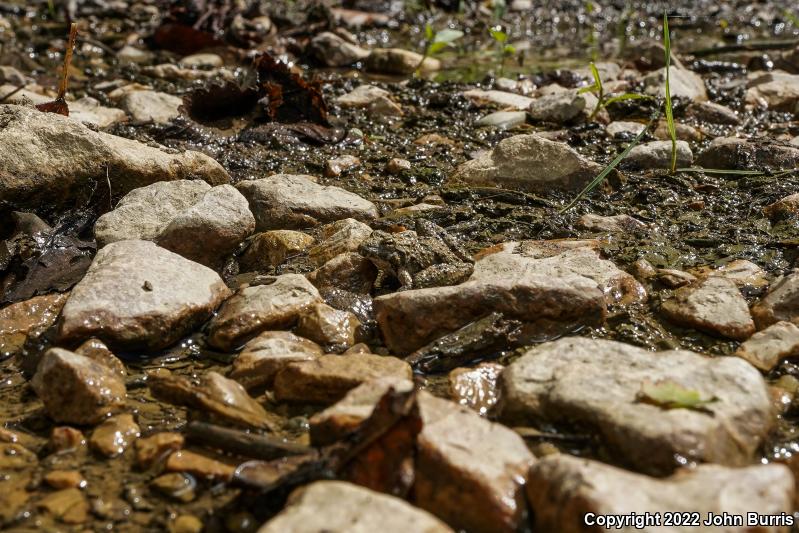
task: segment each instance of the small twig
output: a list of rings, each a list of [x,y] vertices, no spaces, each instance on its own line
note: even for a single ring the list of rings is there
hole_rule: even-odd
[[[19,86],[7,94],[1,97],[0,98],[0,103],[4,102],[9,98],[24,88],[24,86]]]
[[[58,89],[57,100],[64,100],[66,95],[67,85],[69,73],[69,69],[71,64],[74,49],[77,33],[77,23],[72,23],[70,27],[70,32],[67,47],[65,52],[65,56],[61,81]]]

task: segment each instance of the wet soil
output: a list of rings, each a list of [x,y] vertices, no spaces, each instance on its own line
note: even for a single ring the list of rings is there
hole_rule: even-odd
[[[322,175],[326,160],[344,153],[358,155],[363,166],[322,183],[339,185],[376,202],[384,214],[432,195],[441,195],[447,207],[422,214],[454,234],[471,253],[500,242],[525,239],[594,238],[596,234],[575,229],[574,221],[586,212],[604,215],[629,214],[651,225],[650,231],[603,238],[602,253],[624,270],[643,257],[657,268],[686,269],[744,258],[758,264],[774,279],[796,267],[799,221],[793,218],[771,226],[761,208],[798,190],[799,175],[747,177],[623,170],[626,181],[612,190],[597,191],[565,214],[558,214],[573,194],[553,193],[544,197],[507,190],[467,187],[447,180],[453,169],[477,151],[488,149],[507,136],[532,131],[561,129],[560,138],[592,160],[607,164],[627,142],[609,137],[598,123],[565,127],[529,123],[506,132],[474,127],[474,122],[486,114],[460,95],[475,86],[490,88],[497,73],[496,47],[483,36],[492,16],[432,12],[410,4],[387,27],[358,30],[359,41],[369,47],[389,45],[419,50],[425,20],[441,27],[449,23],[469,32],[459,47],[440,56],[448,67],[429,78],[400,79],[366,75],[356,70],[322,69],[300,55],[298,64],[322,81],[328,102],[365,81],[389,89],[406,114],[401,120],[382,120],[359,110],[330,109],[346,126],[347,136],[341,144],[312,145],[279,133],[243,127],[247,134],[200,124],[184,116],[167,126],[125,124],[110,128],[111,133],[176,149],[201,150],[219,161],[237,181],[262,177],[278,172]],[[79,468],[89,484],[85,492],[94,506],[90,529],[124,531],[163,530],[177,514],[201,516],[210,530],[251,531],[271,508],[267,502],[258,510],[236,499],[241,489],[200,481],[195,501],[184,503],[161,496],[147,486],[154,474],[134,467],[131,453],[112,460],[100,459],[85,451],[48,456],[45,443],[53,426],[19,368],[18,357],[0,361],[0,420],[6,428],[28,434],[41,459],[35,467],[0,475],[0,490],[10,495],[16,487],[35,486],[46,470]],[[623,62],[639,39],[659,37],[660,2],[626,10],[622,2],[588,11],[586,2],[560,2],[558,6],[508,13],[502,20],[525,53],[522,60],[509,62],[503,75],[531,79],[537,86],[553,80],[569,85],[569,68],[585,66],[592,56]],[[141,81],[169,94],[184,95],[204,82],[170,82],[146,77],[137,66],[117,64],[106,50],[117,49],[131,33],[149,34],[156,18],[136,9],[112,13],[88,2],[79,4],[78,13],[89,24],[77,53],[69,87],[74,96],[89,95],[111,106],[98,84],[110,80]],[[799,30],[783,17],[781,3],[668,2],[674,18],[674,49],[679,54],[714,44],[797,39]],[[200,333],[164,354],[126,354],[129,407],[135,412],[143,434],[183,428],[194,413],[152,399],[144,381],[146,371],[163,367],[191,377],[210,369],[228,372],[232,356],[206,350]],[[754,137],[796,136],[799,126],[791,114],[745,110],[742,98],[747,63],[763,53],[739,52],[687,61],[704,76],[712,99],[741,113],[743,125],[725,128],[693,123],[705,136],[702,143],[735,132]],[[581,330],[580,335],[614,339],[654,349],[681,347],[716,356],[730,355],[739,344],[673,326],[658,316],[657,307],[673,290],[655,284],[647,304],[612,308],[604,328]],[[45,87],[54,87],[66,27],[60,12],[54,20],[45,3],[10,3],[0,5],[0,11],[13,25],[18,39],[1,45],[0,64],[15,66]],[[799,418],[789,410],[761,456],[765,462],[799,453]],[[0,519],[16,531],[86,530],[57,522],[32,506],[26,515]],[[284,418],[283,437],[307,443],[307,418],[313,410],[272,406]],[[653,109],[645,105],[625,104],[610,109],[613,119],[645,121]],[[274,20],[304,22],[303,2],[275,2],[269,11],[283,14]],[[582,454],[597,454],[589,441],[552,439],[551,444]],[[410,160],[413,169],[397,176],[384,172],[387,161],[397,157]],[[419,375],[418,381],[438,394],[446,395],[446,377]],[[266,274],[310,271],[310,264],[301,256]],[[786,362],[768,377],[773,382],[785,373],[799,377],[799,366]],[[92,198],[76,210],[98,215],[107,200]],[[230,63],[248,65],[240,51],[214,48]],[[54,214],[42,205],[41,214],[51,225],[76,213]],[[176,56],[156,49],[155,63],[175,63]],[[414,141],[427,134],[443,136],[437,144],[418,144]],[[381,224],[412,225],[410,217],[395,217]],[[296,49],[299,38],[278,42],[283,51]],[[235,264],[225,270],[227,282],[237,283]],[[762,295],[754,289],[747,294],[750,303]],[[501,363],[514,359],[515,351],[500,356]],[[626,35],[627,50],[619,50],[621,35]],[[91,224],[79,237],[91,240]],[[32,355],[47,344],[27,347]]]

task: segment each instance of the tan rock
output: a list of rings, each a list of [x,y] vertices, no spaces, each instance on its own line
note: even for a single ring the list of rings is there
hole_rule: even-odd
[[[754,367],[736,357],[706,357],[686,350],[652,351],[614,341],[571,337],[542,344],[528,351],[504,370],[500,377],[500,419],[509,425],[549,424],[583,428],[598,435],[608,456],[621,464],[652,475],[667,474],[686,462],[710,462],[731,466],[749,464],[776,420],[764,380]],[[662,382],[673,383],[690,391],[696,391],[702,399],[711,400],[699,409],[667,408],[640,401],[641,388],[647,383],[657,384]]]
[[[361,160],[355,156],[347,154],[327,160],[325,164],[325,177],[335,177],[339,176],[343,173],[361,166]]]
[[[287,505],[281,512],[262,526],[257,533],[313,532],[338,533],[372,533],[378,531],[382,533],[454,533],[452,529],[428,513],[419,509],[396,497],[372,491],[354,484],[338,481],[318,481],[295,490],[290,496]]]
[[[340,352],[356,343],[356,336],[360,323],[354,314],[347,311],[337,310],[324,303],[317,303],[304,310],[300,315],[295,329],[296,333],[324,346],[328,346]]]
[[[81,344],[75,351],[76,354],[84,356],[106,366],[118,374],[124,379],[127,375],[127,371],[124,363],[112,353],[104,343],[98,339],[94,338],[90,338]]]
[[[51,487],[55,489],[84,488],[87,483],[79,471],[75,470],[53,470],[44,475],[44,481]]]
[[[315,265],[319,266],[344,253],[357,251],[360,244],[366,240],[373,231],[368,225],[351,218],[347,218],[324,226],[320,230],[320,243],[309,249],[309,258]]]
[[[315,446],[323,446],[339,440],[359,427],[361,423],[370,417],[378,401],[391,389],[400,392],[408,392],[414,388],[414,383],[410,380],[403,378],[388,376],[367,381],[350,390],[342,399],[326,409],[315,414],[309,420],[311,442]]]
[[[449,373],[448,378],[450,398],[457,403],[470,408],[482,415],[486,415],[497,402],[497,380],[504,367],[498,363],[484,362],[473,368],[457,368]]]
[[[673,298],[665,301],[661,307],[661,311],[670,321],[683,326],[698,329],[707,333],[744,341],[756,331],[746,302],[735,283],[729,279],[713,276],[703,281],[677,290]]]
[[[47,495],[37,503],[37,508],[45,511],[62,522],[68,524],[82,524],[88,519],[89,505],[87,500],[82,491],[76,488],[67,488]]]
[[[67,426],[53,427],[48,443],[48,448],[51,452],[56,453],[81,449],[86,445],[86,441],[82,432],[77,429]]]
[[[240,383],[248,390],[264,386],[271,386],[277,373],[289,364],[294,362],[311,360],[319,357],[324,353],[321,347],[313,341],[299,337],[291,332],[279,331],[266,331],[248,342],[234,361],[232,370],[229,377]]]
[[[123,453],[140,435],[140,428],[135,422],[132,415],[125,413],[108,418],[94,430],[89,440],[90,447],[95,451],[107,457],[114,457]]]
[[[291,363],[279,372],[275,378],[274,387],[275,397],[280,401],[285,401],[320,404],[331,404],[343,398],[348,391],[369,380],[383,377],[412,378],[411,366],[396,357],[367,354],[351,354],[349,355],[325,355],[313,360]]]
[[[788,528],[777,526],[754,527],[745,525],[747,513],[778,516],[791,513],[794,490],[792,477],[788,469],[781,465],[760,465],[743,468],[730,468],[714,465],[703,465],[681,471],[667,478],[655,478],[633,473],[595,461],[560,454],[539,460],[532,468],[527,486],[527,495],[533,511],[535,531],[567,533],[586,533],[597,529],[587,525],[584,518],[604,516],[624,517],[634,513],[642,517],[660,515],[662,524],[666,513],[678,513],[693,521],[695,512],[701,525],[711,513],[720,517],[723,513],[744,517],[744,524],[739,526],[711,527],[672,522],[672,527],[654,527],[651,523],[641,528],[618,526],[625,531],[667,531],[677,533],[688,533],[692,531],[722,531],[730,533],[743,533],[755,530],[770,533],[786,532]]]
[[[760,288],[767,287],[769,283],[766,272],[756,264],[746,260],[737,259],[724,264],[716,268],[705,266],[700,267],[690,270],[693,274],[700,278],[715,276],[725,278],[731,280],[740,288]]]
[[[441,67],[440,60],[430,57],[423,58],[421,54],[407,50],[396,48],[379,48],[373,49],[365,60],[365,67],[367,71],[377,73],[403,75],[414,73],[417,69],[426,72],[438,71]]]
[[[143,468],[148,468],[171,452],[176,451],[182,448],[185,440],[182,434],[171,432],[159,432],[148,437],[140,438],[135,441],[136,457],[138,465]]]
[[[262,331],[273,329],[289,328],[295,324],[303,310],[322,300],[318,291],[304,276],[297,274],[285,274],[277,277],[272,284],[251,286],[240,289],[234,296],[227,300],[210,323],[208,341],[212,346],[227,351],[231,351]]]
[[[98,423],[110,414],[119,410],[124,406],[126,395],[125,385],[118,374],[110,368],[84,356],[58,348],[52,348],[45,353],[31,382],[33,388],[42,400],[49,415],[55,421],[82,425]]]
[[[54,323],[67,298],[67,294],[55,293],[41,296],[37,296],[25,301],[14,303],[0,310],[0,354],[9,354],[18,352],[23,346],[28,336],[36,336],[42,333]]]
[[[487,421],[471,410],[449,401],[437,398],[425,392],[420,392],[418,399],[423,428],[418,437],[414,498],[416,504],[441,518],[454,528],[475,532],[515,532],[525,523],[527,516],[524,494],[524,484],[534,458],[519,435],[504,426]]]
[[[355,252],[346,252],[335,256],[316,270],[308,274],[308,278],[323,294],[335,288],[357,294],[365,295],[370,293],[376,279],[378,271],[374,264],[366,258]]]
[[[183,450],[174,452],[170,455],[165,465],[165,469],[170,472],[186,472],[196,476],[208,479],[216,479],[224,481],[229,481],[232,477],[235,470],[235,467],[207,457],[193,452]]]
[[[256,234],[252,239],[249,246],[239,261],[243,270],[265,270],[270,267],[280,265],[290,256],[298,254],[304,251],[315,242],[314,238],[301,232],[289,230],[274,230]]]
[[[773,284],[766,296],[751,308],[751,314],[758,329],[763,329],[779,321],[786,321],[799,324],[799,273],[794,271]]]
[[[192,501],[196,498],[196,490],[195,492],[196,483],[190,475],[180,472],[174,472],[161,475],[151,481],[150,486],[159,492],[174,499],[184,503]]]
[[[790,322],[781,321],[771,325],[765,329],[754,334],[739,347],[735,354],[764,372],[769,372],[775,368],[784,360],[799,357],[799,327]]]

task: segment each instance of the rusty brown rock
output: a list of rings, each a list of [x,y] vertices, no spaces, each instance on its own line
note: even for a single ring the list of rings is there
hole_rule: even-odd
[[[12,304],[0,310],[0,354],[14,353],[20,350],[28,337],[40,334],[54,323],[61,309],[66,301],[68,295],[56,293],[34,297],[28,300]]]

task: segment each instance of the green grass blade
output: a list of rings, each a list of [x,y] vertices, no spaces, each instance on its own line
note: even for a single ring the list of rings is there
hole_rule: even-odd
[[[671,139],[672,148],[671,155],[671,173],[676,172],[677,148],[676,142],[677,140],[673,116],[673,111],[670,90],[670,67],[671,47],[667,13],[664,10],[663,22],[665,57],[665,112],[669,134]]]
[[[605,179],[615,168],[642,139],[649,130],[654,122],[659,118],[659,114],[653,117],[647,125],[614,160],[577,195],[569,204],[559,211],[560,215],[575,205],[579,201],[601,184]]]
[[[604,105],[606,107],[613,103],[621,101],[631,100],[646,99],[652,99],[653,97],[649,95],[645,95],[637,93],[624,93],[624,94],[612,97],[605,100]]]

